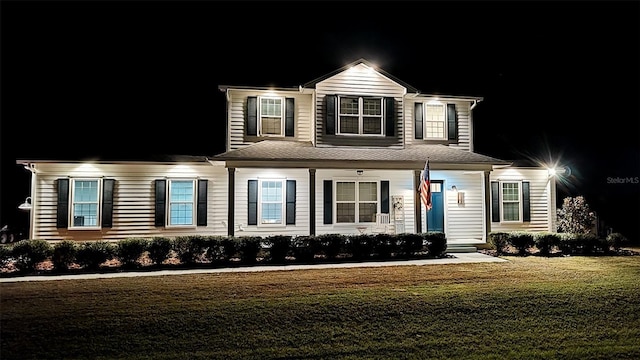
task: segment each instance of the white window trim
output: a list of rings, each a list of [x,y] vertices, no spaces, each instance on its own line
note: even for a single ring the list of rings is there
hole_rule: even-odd
[[[342,225],[354,225],[365,224],[369,225],[375,223],[375,219],[370,222],[360,222],[359,219],[359,188],[358,183],[376,183],[377,194],[376,207],[376,213],[380,213],[381,201],[381,191],[380,180],[374,179],[334,179],[333,194],[333,205],[332,203],[333,211],[333,223],[339,226]],[[336,184],[340,182],[349,182],[356,183],[355,190],[355,209],[354,218],[355,222],[337,222],[338,213],[337,204],[338,206],[337,191],[338,185]],[[364,201],[361,203],[371,203],[371,201]],[[346,203],[345,201],[340,203]]]
[[[377,137],[385,137],[385,111],[384,107],[385,103],[383,97],[368,96],[346,95],[339,95],[337,98],[337,123],[336,134],[344,136],[354,136]],[[340,102],[341,98],[358,98],[358,134],[350,133],[344,133],[340,132],[340,126],[342,114],[340,108]],[[381,130],[380,134],[364,134],[363,131],[364,116],[363,113],[363,98],[372,99],[380,100],[381,110],[380,120]],[[344,116],[351,116],[349,115],[344,113]],[[371,115],[367,115],[367,117],[372,117]]]
[[[499,203],[500,207],[500,219],[501,223],[523,223],[523,197],[522,180],[511,180],[507,181],[499,181],[500,193]],[[506,220],[505,217],[503,193],[503,184],[511,184],[513,183],[518,184],[518,220]]]
[[[257,222],[257,227],[286,227],[286,179],[278,178],[265,178],[263,179],[259,178],[258,183]],[[280,205],[281,203],[281,214],[280,223],[262,223],[262,207],[263,203],[262,198],[262,186],[263,182],[280,182],[282,191]]]
[[[196,228],[197,210],[197,196],[198,192],[196,179],[188,178],[171,178],[166,180],[166,218],[165,222],[167,228]],[[174,181],[191,181],[193,190],[192,202],[192,219],[191,224],[177,224],[175,225],[171,224],[171,183]]]
[[[285,137],[285,115],[286,111],[285,107],[286,105],[285,98],[280,96],[258,96],[258,107],[257,111],[258,115],[258,122],[257,126],[258,136],[267,137]],[[280,113],[281,130],[280,134],[263,134],[262,129],[262,117],[263,119],[262,110],[262,99],[276,99],[280,100],[281,104],[281,115]]]
[[[427,101],[423,103],[424,113],[423,129],[424,135],[425,140],[447,140],[448,138],[447,110],[447,105],[439,101],[435,101]],[[428,121],[428,105],[435,105],[442,106],[443,112],[442,111],[443,119],[442,123],[443,125],[443,137],[429,137],[427,129],[428,129],[427,123],[432,122],[437,122],[435,121]]]
[[[69,230],[101,230],[102,210],[102,178],[93,178],[89,177],[87,178],[71,178],[70,184],[69,207],[69,222],[68,226]],[[98,185],[97,190],[98,194],[97,213],[96,226],[75,226],[74,222],[75,194],[75,181],[97,181]]]

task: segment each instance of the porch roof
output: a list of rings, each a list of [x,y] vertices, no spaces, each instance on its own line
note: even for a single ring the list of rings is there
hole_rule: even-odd
[[[389,148],[365,148],[341,147],[314,147],[311,142],[303,142],[268,140],[264,140],[240,149],[233,150],[214,156],[213,160],[258,162],[263,161],[282,161],[309,162],[346,161],[386,163],[408,162],[422,164],[429,158],[430,164],[508,165],[512,162],[472,152],[462,150],[443,145],[429,145],[425,144],[415,145],[408,145],[403,149]]]

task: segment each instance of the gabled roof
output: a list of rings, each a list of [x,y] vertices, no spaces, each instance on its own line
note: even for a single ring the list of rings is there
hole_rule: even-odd
[[[428,159],[432,164],[467,165],[509,165],[511,162],[443,145],[410,145],[403,149],[375,148],[329,147],[315,147],[309,142],[302,142],[265,140],[240,149],[233,150],[214,156],[211,160],[238,161],[254,161],[259,162],[280,161],[284,162],[291,161],[313,163],[325,163],[329,161],[352,162],[364,161],[380,163],[412,163],[423,164]]]
[[[408,84],[383,70],[378,68],[376,65],[366,60],[366,59],[361,58],[344,66],[320,77],[308,82],[303,85],[304,88],[315,88],[316,84],[329,78],[340,73],[345,71],[354,66],[361,64],[368,66],[374,69],[379,73],[406,88],[408,93],[419,93],[418,89]]]

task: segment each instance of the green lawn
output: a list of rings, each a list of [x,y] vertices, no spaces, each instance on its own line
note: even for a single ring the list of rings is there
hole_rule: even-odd
[[[526,258],[508,257],[505,263],[439,265],[187,275],[152,277],[1,283],[1,359],[397,359],[640,359],[640,256],[608,257],[570,257],[544,258],[531,256]]]

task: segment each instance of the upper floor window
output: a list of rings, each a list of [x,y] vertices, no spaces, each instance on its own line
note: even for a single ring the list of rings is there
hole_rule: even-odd
[[[260,135],[267,136],[283,136],[284,120],[284,116],[283,105],[284,99],[280,97],[260,97],[258,115],[259,113],[259,123]]]
[[[501,182],[501,191],[502,221],[522,221],[521,214],[521,199],[520,182]]]
[[[71,194],[71,211],[73,222],[71,227],[78,228],[100,228],[99,218],[100,198],[100,179],[72,179]]]
[[[169,209],[168,226],[191,226],[195,224],[195,180],[168,180],[168,205]]]
[[[336,181],[336,223],[366,223],[375,222],[375,217],[378,210],[378,183],[369,181]]]
[[[426,139],[446,139],[446,121],[445,108],[444,104],[437,104],[427,103],[425,107],[425,123]]]
[[[371,135],[383,135],[383,98],[344,96],[340,96],[338,103],[338,134]]]

